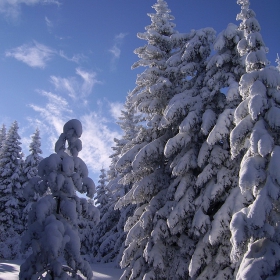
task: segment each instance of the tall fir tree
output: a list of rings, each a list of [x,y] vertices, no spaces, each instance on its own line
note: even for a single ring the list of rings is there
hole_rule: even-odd
[[[22,240],[22,250],[32,247],[32,253],[21,266],[20,270],[19,279],[23,280],[46,277],[53,279],[79,279],[78,270],[88,279],[92,279],[92,270],[88,262],[81,257],[80,246],[80,239],[78,229],[78,221],[80,205],[80,198],[76,196],[76,191],[83,193],[92,198],[94,194],[95,188],[93,181],[88,176],[88,170],[86,164],[78,157],[78,153],[82,150],[82,144],[80,138],[82,134],[82,126],[79,120],[74,119],[67,122],[63,127],[63,131],[55,145],[55,153],[44,159],[40,162],[38,172],[39,177],[33,177],[29,182],[29,190],[33,189],[40,195],[44,194],[49,187],[51,194],[44,197],[32,205],[28,220],[28,229]],[[65,146],[67,141],[68,147]]]
[[[239,203],[233,204],[232,199],[239,193],[238,188],[238,178],[236,175],[239,171],[241,156],[231,160],[230,150],[229,135],[234,126],[233,119],[234,112],[241,99],[238,89],[238,83],[245,70],[237,50],[237,45],[243,37],[243,33],[235,24],[229,24],[217,37],[214,43],[214,48],[215,52],[208,61],[206,67],[206,74],[204,80],[204,92],[209,92],[208,97],[204,95],[206,99],[204,112],[202,118],[201,131],[207,138],[199,149],[197,165],[199,169],[195,185],[200,190],[196,193],[195,202],[195,213],[192,219],[191,230],[197,242],[189,267],[189,275],[198,279],[229,279],[233,276],[234,268],[229,257],[231,248],[229,224],[233,214],[243,206]],[[217,104],[217,100],[222,100],[222,106]],[[222,98],[225,93],[226,99]]]
[[[132,186],[127,194],[118,201],[116,207],[120,209],[124,206],[135,204],[136,209],[125,225],[127,235],[125,243],[127,247],[124,252],[121,264],[125,269],[121,279],[163,279],[168,278],[166,271],[170,269],[172,265],[167,255],[169,251],[174,251],[171,247],[171,241],[159,235],[159,231],[164,231],[164,223],[161,219],[157,219],[157,211],[164,206],[166,199],[166,192],[170,179],[167,161],[164,155],[164,145],[172,133],[169,128],[158,128],[166,106],[178,89],[178,80],[180,76],[175,75],[177,70],[168,65],[168,61],[176,50],[176,43],[187,39],[188,35],[178,33],[174,30],[175,24],[171,22],[174,18],[170,13],[166,1],[158,0],[154,7],[156,14],[148,14],[151,18],[152,24],[146,27],[146,32],[138,34],[138,37],[147,41],[147,45],[134,50],[141,59],[132,66],[134,67],[143,66],[148,68],[138,76],[136,81],[137,85],[131,93],[133,106],[144,115],[146,125],[141,128],[132,142],[133,146],[122,154],[116,165],[116,169],[121,173],[128,168],[133,168],[119,181],[124,185]]]
[[[176,67],[178,72],[184,73],[179,82],[180,87],[177,92],[167,105],[162,119],[159,126],[171,129],[172,133],[164,148],[164,155],[168,159],[172,177],[166,195],[167,200],[163,207],[157,212],[157,219],[164,221],[164,225],[159,232],[159,236],[164,240],[168,235],[171,243],[172,253],[170,249],[168,258],[171,265],[169,270],[165,277],[176,279],[188,279],[189,275],[189,265],[199,237],[195,235],[194,228],[192,225],[195,221],[197,208],[195,198],[199,196],[200,188],[196,186],[196,178],[200,172],[198,164],[198,154],[202,144],[207,138],[203,130],[209,130],[213,127],[216,115],[207,104],[215,95],[216,106],[215,110],[218,112],[224,107],[224,99],[221,93],[214,92],[211,96],[210,91],[204,85],[204,81],[206,74],[206,62],[210,54],[213,41],[215,37],[215,31],[211,28],[205,28],[197,31],[192,30],[186,43],[181,46],[179,52],[170,58],[169,62],[172,67]],[[200,230],[207,230],[208,221],[205,215],[198,211],[198,216],[200,213],[201,224],[206,227]]]
[[[1,226],[0,235],[0,258],[14,259],[20,250],[20,236],[24,229],[24,225],[22,221],[23,201],[22,187],[20,182],[20,178],[22,171],[22,152],[20,144],[20,137],[18,133],[18,123],[15,121],[11,126],[8,132],[6,139],[3,144],[0,155],[0,228]]]
[[[119,198],[125,195],[130,189],[130,185],[123,185],[119,182],[125,175],[131,171],[131,167],[129,164],[122,172],[116,171],[116,164],[121,155],[123,154],[133,146],[132,140],[136,137],[137,132],[140,128],[139,122],[141,122],[141,115],[137,115],[136,111],[131,102],[131,95],[128,94],[127,99],[124,105],[124,108],[121,112],[118,123],[123,131],[123,135],[121,139],[114,139],[116,145],[112,148],[114,152],[111,156],[111,164],[107,173],[108,184],[106,185],[107,195],[107,204],[104,208],[106,211],[101,210],[102,214],[101,220],[97,228],[96,240],[93,252],[95,259],[102,262],[114,261],[118,266],[121,260],[125,246],[124,243],[126,237],[126,233],[124,231],[124,225],[129,216],[131,216],[135,207],[134,205],[128,205],[119,210],[114,208]]]
[[[30,154],[25,158],[23,165],[22,173],[21,178],[22,188],[24,189],[27,187],[28,181],[34,177],[38,177],[38,168],[39,164],[43,158],[42,158],[40,154],[42,154],[41,145],[41,140],[40,133],[38,129],[37,128],[35,132],[32,136],[32,140],[29,147]],[[23,218],[25,221],[26,226],[27,222],[28,214],[31,209],[32,204],[39,199],[39,197],[38,193],[32,194],[33,196],[29,197],[29,195],[28,191],[24,193],[25,199],[24,203],[25,207],[23,211]]]
[[[266,56],[267,49],[260,33],[260,25],[257,20],[254,11],[249,8],[249,0],[238,0],[242,12],[236,18],[242,21],[239,28],[244,31],[245,38],[238,43],[238,50],[243,59],[247,71],[241,78],[239,85],[239,90],[243,100],[235,111],[234,118],[236,125],[230,136],[231,152],[234,158],[245,152],[241,163],[239,175],[239,184],[244,204],[243,208],[234,215],[230,224],[232,248],[231,255],[232,260],[241,263],[239,268],[236,272],[236,279],[278,279],[280,275],[279,269],[280,263],[280,232],[279,221],[280,217],[279,206],[280,189],[278,168],[280,156],[279,134],[280,130],[280,90],[280,75],[276,68],[270,66]]]

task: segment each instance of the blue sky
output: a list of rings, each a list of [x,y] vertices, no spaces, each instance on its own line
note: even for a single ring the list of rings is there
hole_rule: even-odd
[[[136,37],[136,33],[144,31],[144,27],[150,24],[150,19],[146,14],[154,11],[151,7],[157,0],[13,0],[0,0],[0,71],[1,75],[0,92],[1,96],[0,109],[0,123],[4,123],[8,127],[16,119],[19,123],[24,152],[27,156],[30,136],[38,126],[41,132],[43,156],[48,156],[53,150],[53,145],[62,129],[63,123],[72,118],[77,118],[82,121],[84,128],[82,139],[84,148],[80,155],[89,167],[93,178],[96,182],[102,165],[107,168],[110,163],[109,156],[112,152],[110,147],[114,145],[113,138],[119,138],[121,131],[115,123],[128,91],[134,88],[137,74],[144,69],[131,70],[131,65],[138,60],[137,56],[133,53],[134,49],[146,43]],[[175,18],[176,28],[180,33],[205,27],[212,27],[219,33],[231,22],[237,24],[236,16],[240,9],[235,0],[169,0],[168,4]],[[268,58],[274,66],[276,57],[280,49],[280,0],[251,0],[251,7],[256,13],[262,29],[262,34],[269,51]]]

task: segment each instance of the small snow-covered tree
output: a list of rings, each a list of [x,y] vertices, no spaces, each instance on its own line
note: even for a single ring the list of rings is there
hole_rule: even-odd
[[[1,149],[5,141],[6,137],[6,128],[4,124],[3,124],[1,129],[0,130],[0,152],[1,150]]]
[[[232,248],[231,255],[232,260],[241,263],[236,275],[236,279],[278,279],[280,275],[279,269],[280,263],[280,230],[279,223],[280,219],[279,204],[280,193],[279,174],[280,145],[279,141],[280,123],[280,74],[275,67],[270,66],[266,56],[267,49],[260,33],[260,25],[253,10],[249,8],[249,0],[237,0],[241,7],[241,12],[236,18],[242,21],[239,28],[244,31],[245,37],[238,43],[238,50],[245,64],[246,72],[241,78],[239,85],[239,90],[243,100],[235,110],[234,117],[236,125],[230,136],[231,152],[234,158],[245,151],[240,167],[239,178],[239,185],[244,201],[244,207],[233,216],[230,224]]]
[[[96,228],[100,220],[100,213],[98,208],[94,205],[94,201],[92,199],[80,198],[79,200],[79,204],[77,204],[78,216],[78,220],[77,225],[78,223],[81,245],[81,253],[83,257],[90,260],[91,258],[93,248],[94,244],[94,238],[96,234]]]
[[[99,171],[101,172],[98,183],[99,183],[96,188],[96,199],[95,197],[96,204],[98,207],[100,211],[100,215],[102,215],[102,217],[105,211],[106,213],[106,207],[108,203],[109,199],[109,194],[107,189],[106,188],[106,173],[104,168],[103,168]]]
[[[0,155],[0,258],[14,259],[19,252],[20,244],[20,236],[24,229],[24,225],[21,218],[23,209],[22,200],[22,187],[20,181],[22,162],[22,154],[19,139],[20,141],[20,136],[18,134],[18,123],[15,121],[11,126],[8,132],[6,139],[3,144]],[[2,136],[5,130],[2,129]]]
[[[93,243],[93,256],[96,262],[106,262],[113,261],[115,256],[113,255],[113,251],[115,239],[114,238],[116,225],[118,221],[119,215],[118,211],[114,210],[115,201],[113,199],[112,193],[108,188],[106,183],[107,177],[104,169],[102,167],[101,172],[99,179],[99,184],[97,187],[97,192],[96,203],[99,209],[100,213],[100,222],[97,227]],[[108,242],[107,238],[111,238],[111,242]]]
[[[84,193],[92,199],[95,187],[93,182],[88,176],[88,170],[86,164],[77,156],[83,147],[80,139],[82,132],[82,126],[79,120],[74,119],[67,122],[63,127],[63,131],[55,145],[55,153],[44,159],[40,162],[38,172],[39,177],[33,177],[29,182],[26,191],[30,192],[34,191],[42,195],[49,187],[51,194],[45,196],[33,204],[28,219],[28,229],[22,240],[22,249],[24,250],[32,246],[32,253],[21,266],[19,279],[47,279],[82,279],[78,274],[78,270],[88,279],[92,279],[92,271],[90,266],[87,261],[83,260],[80,253],[80,239],[78,229],[78,211],[81,206],[80,198],[76,196],[76,191]],[[66,149],[66,142],[68,142],[68,146]]]
[[[280,61],[279,54],[277,54],[276,63],[277,63],[277,67],[275,67],[279,70],[277,71],[280,71]]]
[[[36,130],[32,137],[32,141],[30,144],[29,149],[30,153],[26,158],[24,161],[23,166],[21,180],[23,190],[24,189],[28,183],[29,180],[34,177],[38,176],[38,167],[40,162],[43,158],[39,155],[43,153],[42,152],[41,148],[40,134],[38,129],[36,129]],[[39,199],[39,196],[36,192],[33,197],[27,197],[27,199],[24,203],[25,207],[23,211],[23,220],[24,218],[27,225],[27,222],[28,214],[31,208],[32,204],[33,203]]]

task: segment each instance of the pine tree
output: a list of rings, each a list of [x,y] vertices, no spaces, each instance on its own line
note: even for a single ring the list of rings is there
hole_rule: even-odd
[[[2,149],[4,143],[6,139],[6,128],[4,124],[3,124],[1,129],[0,132],[0,150],[1,152],[1,147]]]
[[[280,71],[280,61],[279,54],[277,54],[277,58],[275,62],[277,63],[277,67],[275,67],[279,70],[277,71]]]
[[[28,182],[31,178],[39,176],[38,175],[38,168],[39,164],[43,158],[39,155],[43,153],[42,152],[41,148],[40,134],[38,129],[36,129],[36,130],[32,137],[32,141],[30,144],[29,149],[30,153],[26,158],[24,161],[21,179],[22,187],[25,191],[24,192],[25,199],[24,203],[25,207],[23,211],[23,218],[27,226],[27,222],[28,214],[31,209],[32,204],[39,199],[39,195],[36,193],[29,193],[29,190],[27,190],[28,186]],[[31,197],[29,197],[29,194],[31,194]]]
[[[217,52],[208,60],[206,68],[206,75],[204,79],[204,85],[207,87],[203,89],[206,107],[202,117],[201,131],[207,138],[199,149],[197,164],[199,168],[195,186],[199,191],[196,192],[195,203],[195,212],[192,217],[191,230],[197,242],[189,267],[189,275],[198,279],[230,279],[233,274],[233,267],[229,257],[231,248],[229,224],[232,215],[242,207],[241,203],[232,203],[233,198],[240,194],[238,187],[238,178],[236,175],[239,171],[241,156],[232,160],[230,156],[230,152],[229,135],[234,126],[233,121],[234,110],[240,102],[240,96],[238,90],[238,83],[244,71],[237,49],[237,44],[243,37],[243,32],[239,30],[235,24],[229,24],[226,29],[219,34],[214,43],[214,50]],[[208,99],[204,93],[209,92]],[[226,99],[222,97],[225,90]],[[216,104],[219,99],[221,104]]]
[[[243,199],[243,208],[234,215],[230,224],[232,248],[231,256],[234,261],[241,263],[235,279],[276,279],[280,277],[279,269],[280,257],[279,199],[280,195],[279,173],[278,169],[280,156],[279,137],[280,125],[279,121],[280,117],[280,90],[280,75],[276,68],[270,66],[266,56],[267,49],[260,33],[260,26],[256,18],[254,11],[250,9],[248,0],[237,0],[241,7],[241,12],[237,18],[242,21],[239,28],[244,31],[245,38],[238,43],[238,50],[245,64],[246,72],[241,78],[239,85],[239,90],[243,100],[236,109],[234,116],[236,125],[230,136],[231,150],[232,156],[236,157],[245,151],[240,167],[239,178],[239,185]]]
[[[101,262],[107,262],[115,260],[113,255],[112,257],[112,252],[114,247],[115,227],[117,223],[119,214],[114,209],[114,203],[112,195],[106,184],[107,178],[105,171],[102,167],[101,172],[99,179],[99,184],[97,187],[97,192],[96,203],[98,206],[100,213],[100,222],[97,227],[96,232],[93,243],[94,244],[93,249],[93,256],[96,261]],[[111,238],[110,242],[106,242],[107,238]]]
[[[103,167],[100,171],[101,173],[99,177],[99,182],[98,180],[99,185],[97,185],[96,190],[96,197],[95,199],[99,209],[101,217],[102,216],[103,216],[107,209],[106,208],[107,205],[109,200],[109,196],[108,191],[106,188],[106,173],[104,168]]]
[[[166,198],[166,190],[169,184],[170,178],[166,160],[163,152],[165,144],[169,137],[170,132],[169,128],[157,129],[168,101],[175,95],[178,78],[168,63],[176,47],[177,39],[184,40],[186,36],[178,34],[174,29],[175,25],[170,21],[174,19],[170,14],[166,1],[158,0],[154,7],[156,14],[148,14],[151,18],[152,24],[146,27],[146,32],[138,34],[139,38],[147,40],[148,44],[135,50],[140,58],[132,67],[144,66],[148,68],[142,74],[138,75],[136,82],[137,86],[131,93],[131,100],[134,106],[145,118],[146,126],[141,128],[131,142],[132,146],[121,155],[116,165],[117,172],[123,173],[128,168],[133,168],[120,179],[122,185],[131,187],[128,193],[117,202],[116,208],[120,209],[125,206],[136,204],[136,209],[125,225],[127,235],[125,243],[127,247],[124,252],[121,266],[126,268],[121,279],[164,279],[168,278],[166,271],[172,266],[168,259],[167,253],[171,247],[169,242],[157,234],[164,222],[160,220],[155,220],[157,211],[164,205]]]
[[[79,204],[77,204],[77,208],[78,216],[77,222],[79,230],[79,233],[81,245],[81,255],[86,259],[91,262],[92,249],[93,251],[94,244],[94,240],[96,233],[96,228],[100,220],[100,213],[98,208],[94,205],[94,201],[92,199],[80,198],[79,200]]]
[[[160,129],[169,132],[167,143],[163,147],[164,156],[168,169],[173,173],[165,172],[171,179],[161,197],[161,207],[155,211],[153,222],[157,225],[153,232],[153,242],[155,239],[159,246],[154,246],[152,242],[145,249],[145,255],[154,265],[154,270],[149,273],[148,279],[184,279],[188,279],[189,275],[188,266],[197,241],[191,228],[192,220],[195,210],[195,195],[199,195],[199,190],[194,183],[199,171],[197,160],[199,150],[206,137],[201,130],[202,125],[209,130],[213,125],[213,116],[204,114],[207,108],[207,102],[215,96],[216,100],[216,109],[221,110],[224,104],[222,94],[211,95],[204,85],[206,69],[205,65],[211,51],[211,45],[215,37],[215,31],[211,28],[192,30],[190,34],[183,35],[179,34],[173,36],[177,49],[167,61],[168,71],[175,75],[173,96],[166,105],[163,115],[158,125]],[[153,204],[159,203],[153,198]]]
[[[122,257],[125,245],[124,244],[126,234],[124,231],[124,225],[129,216],[131,216],[135,207],[134,205],[128,205],[119,210],[114,208],[120,197],[122,197],[130,190],[130,186],[120,184],[119,180],[131,171],[131,166],[127,166],[122,172],[116,171],[116,164],[120,156],[130,149],[133,145],[132,141],[140,128],[138,123],[141,122],[141,115],[137,115],[131,101],[131,95],[128,94],[127,99],[124,105],[124,109],[122,110],[118,123],[123,131],[123,135],[121,139],[114,139],[116,145],[112,148],[114,152],[111,156],[111,164],[107,173],[108,175],[108,183],[106,187],[107,193],[106,200],[107,198],[107,203],[103,208],[107,211],[102,211],[101,220],[97,227],[95,238],[95,245],[93,249],[93,254],[96,260],[102,262],[115,262],[118,266]]]
[[[18,134],[18,123],[15,121],[9,130],[6,139],[3,144],[0,155],[0,225],[1,229],[0,234],[0,258],[14,259],[19,252],[20,242],[20,236],[24,228],[21,218],[23,209],[22,200],[22,187],[20,181],[20,177],[22,170],[22,154],[19,139],[20,141],[20,136]],[[2,128],[2,136],[5,129]]]
[[[83,260],[80,253],[80,241],[78,229],[78,218],[80,205],[80,201],[75,192],[86,193],[88,197],[93,198],[95,186],[93,182],[88,176],[88,170],[86,164],[77,156],[83,147],[80,139],[82,132],[82,126],[80,122],[74,119],[67,122],[63,127],[63,131],[55,145],[55,153],[44,159],[40,162],[38,172],[39,177],[33,177],[29,182],[30,188],[41,195],[49,188],[51,192],[32,205],[28,220],[28,230],[25,234],[22,240],[22,249],[25,250],[32,246],[32,253],[21,266],[19,279],[26,279],[47,277],[51,279],[57,278],[62,279],[79,279],[78,270],[88,279],[92,279],[92,270],[88,262]],[[69,144],[66,150],[66,140]]]

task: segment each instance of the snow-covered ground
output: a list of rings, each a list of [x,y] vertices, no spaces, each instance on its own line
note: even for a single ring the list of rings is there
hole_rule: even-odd
[[[94,280],[115,280],[119,279],[122,273],[122,269],[115,268],[113,263],[110,263],[106,264],[92,264],[92,265]],[[0,260],[0,280],[18,280],[18,276],[20,267],[20,264],[23,262],[20,260],[7,261],[5,260]]]

